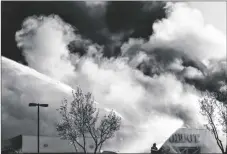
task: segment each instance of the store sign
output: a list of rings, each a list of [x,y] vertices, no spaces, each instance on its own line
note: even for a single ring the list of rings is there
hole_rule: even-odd
[[[169,140],[170,143],[199,143],[200,134],[175,134],[171,136]]]

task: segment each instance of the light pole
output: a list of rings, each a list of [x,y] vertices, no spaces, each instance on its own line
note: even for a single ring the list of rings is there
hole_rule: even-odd
[[[38,116],[37,114],[37,149],[39,154],[39,107],[49,107],[48,106],[48,104],[44,104],[34,103],[29,103],[29,107],[36,107],[37,106],[38,107],[37,110],[38,108],[37,112]]]
[[[227,104],[225,106],[225,116],[224,120],[226,120],[225,122],[226,132],[226,149],[225,154],[227,154]]]

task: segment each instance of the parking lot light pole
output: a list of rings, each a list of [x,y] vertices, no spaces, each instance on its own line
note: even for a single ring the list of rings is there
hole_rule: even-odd
[[[48,104],[44,104],[34,103],[29,103],[29,107],[36,107],[37,105],[37,150],[39,154],[39,107],[48,107]]]

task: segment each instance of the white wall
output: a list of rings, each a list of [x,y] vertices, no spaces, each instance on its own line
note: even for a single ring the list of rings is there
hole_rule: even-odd
[[[63,140],[58,137],[52,137],[40,136],[40,152],[60,152],[58,153],[65,152],[75,152],[74,146],[69,144],[69,143],[67,140]],[[22,143],[22,152],[37,152],[37,137],[35,136],[23,136]],[[94,145],[91,138],[88,138],[87,141],[87,146],[88,152],[94,151],[92,150],[95,148],[90,146],[93,145]],[[81,148],[78,148],[80,152],[81,152]]]

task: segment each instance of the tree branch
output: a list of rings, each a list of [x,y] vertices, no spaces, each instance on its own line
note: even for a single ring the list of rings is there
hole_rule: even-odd
[[[63,120],[62,124],[58,124],[57,131],[59,131],[61,136],[66,139],[70,139],[76,149],[75,143],[86,152],[86,136],[89,135],[91,136],[95,143],[95,148],[94,153],[96,153],[98,149],[100,150],[102,146],[105,141],[113,136],[114,132],[118,130],[120,127],[120,119],[118,119],[116,115],[111,112],[108,116],[101,120],[101,124],[96,128],[96,123],[98,119],[99,112],[96,113],[96,108],[92,105],[94,105],[94,101],[92,97],[91,93],[83,94],[82,90],[78,88],[77,88],[76,92],[71,91],[74,99],[71,103],[71,108],[69,113],[67,110],[67,100],[60,109],[60,113],[62,114],[62,120]],[[77,139],[81,139],[82,137],[83,141]]]
[[[73,134],[73,131],[71,127],[69,119],[67,115],[67,109],[65,107],[64,110],[66,120],[70,127],[69,128],[72,134]],[[78,141],[77,143],[77,139],[76,141],[77,138],[74,140],[72,138],[72,141],[75,141],[82,149],[83,147]],[[76,150],[77,150],[77,149],[76,148]]]

